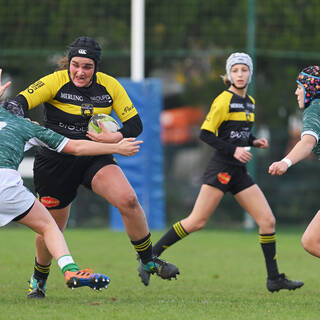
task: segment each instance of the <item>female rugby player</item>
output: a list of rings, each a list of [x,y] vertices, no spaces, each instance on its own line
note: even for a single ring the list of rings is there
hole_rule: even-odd
[[[253,73],[253,65],[250,56],[244,53],[232,53],[226,61],[226,74],[223,80],[228,87],[213,102],[210,110],[201,128],[200,139],[215,149],[207,166],[200,191],[192,211],[189,216],[174,224],[169,230],[155,245],[153,249],[156,256],[160,255],[164,250],[191,233],[202,229],[216,209],[226,192],[231,192],[244,210],[250,214],[259,227],[259,239],[265,259],[267,271],[267,289],[271,292],[287,289],[293,290],[302,286],[304,282],[288,280],[285,275],[279,273],[277,264],[276,253],[275,218],[263,193],[247,172],[246,164],[251,158],[249,147],[268,148],[268,141],[264,138],[258,139],[250,132],[255,121],[255,100],[246,93]],[[149,283],[150,276],[139,266],[139,274],[145,284]]]
[[[4,226],[12,221],[25,225],[39,234],[51,255],[55,258],[65,277],[66,284],[71,288],[86,286],[96,289],[107,288],[110,280],[106,275],[95,273],[91,269],[79,270],[72,257],[62,234],[54,220],[48,211],[23,184],[23,181],[18,171],[18,167],[23,159],[23,154],[25,150],[35,145],[41,145],[57,152],[69,153],[77,156],[107,154],[113,152],[129,156],[139,151],[139,145],[143,141],[134,141],[134,138],[124,139],[118,143],[101,143],[84,140],[72,140],[23,118],[24,114],[22,107],[17,104],[4,102],[0,108],[0,215],[0,227]],[[45,281],[38,279],[33,275],[30,281],[30,286],[28,294],[29,298],[45,298]],[[2,86],[1,81],[2,70],[0,68],[0,98],[12,82],[8,82]]]
[[[43,103],[45,115],[45,126],[71,139],[86,139],[88,122],[91,116],[99,113],[110,114],[113,109],[124,126],[115,133],[105,131],[104,142],[114,143],[128,137],[137,137],[142,131],[142,123],[138,113],[124,89],[118,81],[109,75],[98,71],[101,57],[101,47],[95,39],[88,37],[79,37],[70,46],[66,60],[62,60],[59,70],[42,78],[29,86],[16,97],[14,103],[19,103],[27,111],[34,108]],[[111,154],[97,156],[83,157],[61,154],[45,148],[40,148],[35,157],[34,168],[34,179],[35,189],[42,204],[47,207],[61,230],[65,229],[69,218],[71,203],[75,199],[79,185],[83,185],[94,192],[119,209],[127,233],[142,262],[144,270],[150,274],[155,273],[163,279],[170,279],[179,273],[178,267],[152,256],[152,248],[151,237],[144,212],[132,187]],[[40,279],[45,282],[48,276],[51,261],[51,257],[41,235],[36,236],[36,257],[34,271],[35,279]]]
[[[302,70],[297,77],[297,88],[295,92],[297,99],[299,108],[303,111],[303,126],[300,140],[293,148],[283,160],[272,163],[269,168],[269,173],[272,175],[282,175],[287,172],[288,168],[292,165],[306,158],[313,152],[318,156],[320,156],[320,144],[319,140],[320,134],[320,66],[310,66]],[[320,258],[320,236],[319,232],[320,228],[320,209],[314,217],[302,236],[302,245],[306,251],[315,256]]]

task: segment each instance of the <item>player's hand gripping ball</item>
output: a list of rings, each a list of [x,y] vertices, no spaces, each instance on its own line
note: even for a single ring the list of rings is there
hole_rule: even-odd
[[[99,114],[92,116],[88,124],[88,131],[91,132],[100,133],[103,131],[102,130],[99,126],[98,121],[111,132],[117,132],[120,128],[120,126],[116,120],[112,117],[108,115],[104,114]]]

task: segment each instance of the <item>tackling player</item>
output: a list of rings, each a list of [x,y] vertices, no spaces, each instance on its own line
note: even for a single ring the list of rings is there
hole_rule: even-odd
[[[287,156],[280,161],[272,163],[269,168],[269,173],[272,175],[282,175],[293,165],[306,158],[313,152],[318,156],[320,156],[320,143],[319,139],[320,135],[320,66],[310,66],[305,68],[298,74],[297,81],[297,88],[295,92],[297,99],[299,108],[303,111],[303,126],[301,135],[301,139],[288,154]],[[302,237],[302,245],[306,251],[315,256],[320,258],[320,210],[319,210],[305,231]]]

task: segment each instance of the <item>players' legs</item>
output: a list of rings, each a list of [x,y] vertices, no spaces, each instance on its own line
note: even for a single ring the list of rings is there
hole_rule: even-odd
[[[275,218],[267,201],[259,186],[255,184],[239,192],[234,197],[244,210],[249,213],[258,225],[260,234],[269,234],[275,232]]]
[[[32,208],[28,214],[17,222],[23,224],[27,226],[36,232],[41,238],[43,243],[45,244],[46,250],[50,256],[53,256],[56,260],[62,256],[70,254],[64,238],[57,225],[52,217],[46,208],[36,199]]]
[[[185,218],[180,221],[175,223],[162,237],[155,245],[153,249],[155,255],[159,256],[165,250],[178,241],[182,239],[191,233],[199,230],[204,227],[224,196],[224,192],[217,188],[206,184],[202,184],[200,191],[194,206],[190,214]]]
[[[303,286],[303,282],[291,280],[287,279],[284,274],[279,274],[277,262],[275,226],[275,218],[267,201],[264,195],[258,186],[255,184],[235,194],[235,198],[245,211],[249,213],[259,226],[259,240],[265,259],[268,277],[267,278],[267,289],[271,292],[278,291],[282,289],[294,290]]]
[[[155,245],[153,248],[153,252],[155,256],[160,256],[162,252],[171,246],[175,243],[184,238],[192,232],[202,229],[205,225],[213,213],[220,202],[224,194],[222,191],[212,186],[206,184],[202,184],[200,191],[192,211],[189,216],[182,220],[175,223],[161,238]],[[150,275],[145,271],[140,262],[138,269],[138,275],[140,276],[141,280],[144,285],[149,285]]]
[[[275,219],[267,201],[259,187],[255,184],[235,194],[235,198],[244,210],[251,215],[259,227],[259,240],[265,259],[268,276],[269,279],[276,279],[279,275],[277,263],[276,249],[275,226]]]
[[[31,277],[28,293],[28,298],[44,298],[46,290],[46,282],[48,278],[50,270],[52,257],[50,248],[42,232],[37,232],[36,239],[36,255],[33,274]],[[59,233],[63,238],[61,231],[63,231],[66,226],[69,214],[70,205],[65,208],[53,210],[50,213],[37,199],[37,201],[44,209],[54,223],[56,229],[58,229]],[[70,268],[75,271],[79,269],[76,265],[75,268]]]
[[[91,182],[92,190],[96,193],[101,196],[118,209],[121,215],[127,233],[142,263],[143,267],[150,274],[156,273],[159,276],[164,279],[170,279],[176,276],[179,272],[178,268],[172,264],[153,257],[151,237],[144,212],[138,200],[135,192],[125,176],[119,166],[112,164],[103,167],[96,173]]]
[[[149,230],[144,212],[138,200],[135,192],[119,166],[115,165],[108,165],[100,169],[93,178],[91,183],[93,191],[105,199],[119,210],[121,214],[125,229],[129,237],[132,241],[136,241],[145,237],[149,234]]]
[[[320,231],[319,233],[320,227],[320,210],[319,210],[314,217],[303,234],[301,242],[304,249],[311,254],[317,257],[320,257]]]
[[[93,289],[98,289],[107,288],[110,281],[109,277],[99,273],[94,273],[91,269],[79,270],[78,266],[74,261],[70,253],[62,233],[56,223],[49,211],[36,199],[34,204],[29,213],[17,222],[27,226],[39,234],[40,246],[43,247],[41,252],[53,257],[56,260],[64,275],[67,286],[73,288],[87,286]],[[31,298],[45,298],[46,286],[46,277],[44,277],[38,273],[32,275],[29,286],[28,297]],[[37,262],[35,266],[39,267],[40,266]]]
[[[201,187],[199,194],[197,198],[194,206],[189,216],[181,220],[181,224],[183,228],[188,234],[201,229],[205,226],[211,216],[219,204],[224,195],[224,193],[219,189],[209,185],[203,184]]]
[[[43,266],[45,266],[50,265],[52,257],[47,247],[43,237],[41,234],[37,233],[36,238],[36,259],[39,264]],[[50,210],[50,213],[60,230],[63,232],[67,225],[68,220],[71,206],[71,204],[66,207],[61,209],[56,209]]]

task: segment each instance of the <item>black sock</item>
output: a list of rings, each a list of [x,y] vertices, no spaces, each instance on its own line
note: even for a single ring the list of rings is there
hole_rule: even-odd
[[[259,241],[261,245],[264,254],[266,265],[269,280],[270,279],[274,279],[278,278],[279,274],[278,270],[276,252],[276,240],[275,233],[271,233],[273,234],[260,234],[259,237]]]
[[[175,243],[180,240],[187,236],[188,234],[184,229],[182,226],[180,221],[176,223],[175,223],[161,239],[155,244],[153,248],[153,252],[155,256],[160,256],[162,252]]]
[[[47,280],[50,270],[50,268],[51,264],[45,266],[38,263],[35,257],[34,274],[34,278],[38,280]]]
[[[152,260],[152,249],[151,234],[149,233],[146,237],[140,240],[136,241],[131,241],[143,264],[145,264]]]

